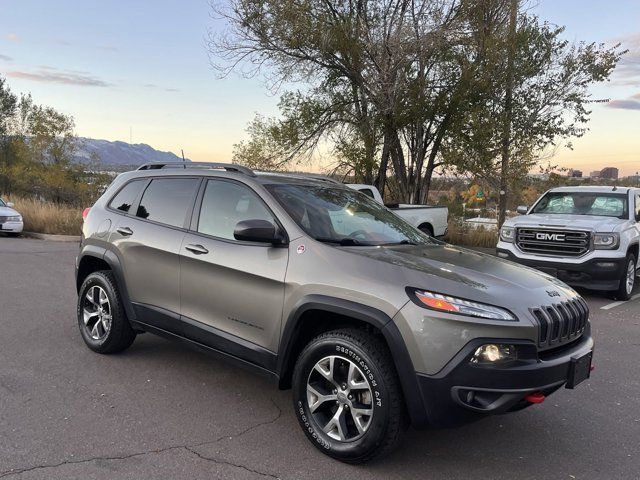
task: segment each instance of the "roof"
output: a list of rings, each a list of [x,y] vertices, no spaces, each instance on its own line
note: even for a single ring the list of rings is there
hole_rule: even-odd
[[[622,186],[593,186],[585,185],[583,186],[567,186],[550,189],[551,192],[581,192],[604,193],[627,193],[631,190],[639,190],[635,188],[626,187]]]

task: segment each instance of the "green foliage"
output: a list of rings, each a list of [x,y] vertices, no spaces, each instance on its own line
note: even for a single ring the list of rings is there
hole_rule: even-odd
[[[71,161],[76,148],[76,139],[73,118],[65,115],[52,108],[35,104],[30,95],[17,96],[10,91],[4,79],[0,76],[0,193],[7,195],[13,194],[25,197],[33,197],[43,200],[76,205],[85,205],[95,200],[102,187],[109,182],[109,178],[103,174],[85,172],[85,166],[75,164]]]

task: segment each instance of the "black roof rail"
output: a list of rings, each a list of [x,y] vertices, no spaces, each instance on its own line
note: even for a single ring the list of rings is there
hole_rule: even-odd
[[[227,171],[240,173],[254,177],[257,175],[252,170],[241,165],[215,162],[149,162],[140,166],[137,170],[149,170],[169,168],[198,169],[223,169]]]
[[[331,183],[338,184],[342,184],[342,182],[330,177],[321,174],[307,173],[300,173],[269,171],[258,171],[256,174],[266,176],[281,176],[293,178],[305,179],[309,179],[321,181]]]

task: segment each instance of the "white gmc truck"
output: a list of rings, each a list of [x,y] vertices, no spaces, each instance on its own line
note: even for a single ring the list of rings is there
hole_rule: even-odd
[[[556,187],[542,195],[531,208],[517,207],[521,215],[506,221],[501,229],[497,250],[497,256],[536,268],[560,279],[569,285],[612,292],[618,300],[627,300],[631,297],[638,267],[640,231],[640,188],[601,186]]]

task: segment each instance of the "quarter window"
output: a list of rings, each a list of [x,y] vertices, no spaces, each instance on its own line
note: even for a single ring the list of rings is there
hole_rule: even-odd
[[[234,231],[238,222],[245,220],[251,220],[255,219],[266,220],[275,224],[273,216],[258,196],[246,186],[233,182],[214,180],[209,180],[203,196],[197,231],[204,234],[220,238],[234,240]]]
[[[135,216],[176,227],[183,227],[186,219],[187,213],[199,184],[199,180],[192,178],[161,178],[163,179],[153,179],[143,194]]]
[[[145,181],[135,180],[127,184],[114,196],[109,205],[112,208],[124,212],[128,212],[131,206],[137,197]]]

